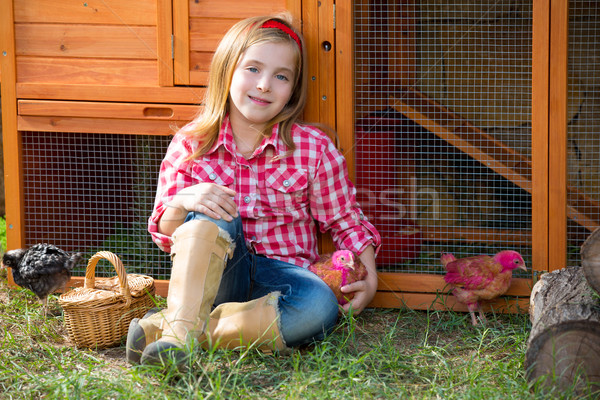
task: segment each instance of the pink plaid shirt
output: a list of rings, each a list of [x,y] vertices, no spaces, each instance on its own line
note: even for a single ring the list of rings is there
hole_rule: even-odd
[[[238,154],[230,125],[227,119],[214,146],[203,156],[193,160],[188,160],[198,147],[198,142],[181,133],[193,125],[188,125],[175,135],[162,162],[154,209],[149,221],[149,230],[156,244],[168,253],[172,244],[171,237],[159,233],[157,224],[168,204],[180,189],[202,182],[211,182],[232,188],[236,191],[235,201],[242,219],[245,239],[249,249],[256,253],[304,267],[308,267],[318,258],[316,229],[318,224],[322,232],[330,231],[337,248],[351,250],[359,254],[371,243],[378,250],[381,240],[379,233],[364,215],[356,200],[356,191],[348,176],[345,160],[326,134],[313,127],[295,124],[292,129],[293,140],[297,147],[292,154],[286,156],[287,147],[280,139],[276,125],[270,138],[264,138],[249,160]]]

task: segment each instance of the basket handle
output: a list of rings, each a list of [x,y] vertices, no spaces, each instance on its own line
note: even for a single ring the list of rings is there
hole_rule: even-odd
[[[114,267],[117,273],[118,277],[121,295],[124,296],[127,306],[132,301],[131,294],[128,285],[127,274],[122,262],[114,253],[107,251],[100,251],[90,258],[86,269],[86,273],[84,287],[85,288],[95,289],[95,269],[99,260],[104,259],[108,260]]]

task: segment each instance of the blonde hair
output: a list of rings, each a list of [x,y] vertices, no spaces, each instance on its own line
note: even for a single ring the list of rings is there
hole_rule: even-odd
[[[195,119],[193,127],[187,133],[199,141],[199,147],[192,159],[207,152],[213,145],[217,139],[223,122],[229,111],[229,105],[228,101],[233,73],[243,53],[251,46],[257,44],[279,42],[289,43],[297,51],[295,84],[290,99],[279,114],[266,124],[265,131],[261,132],[264,136],[270,135],[274,125],[280,124],[279,135],[291,153],[295,148],[291,133],[291,127],[297,121],[305,106],[307,94],[307,76],[304,52],[305,47],[302,37],[291,24],[292,18],[288,12],[274,16],[265,16],[248,18],[237,23],[225,34],[215,52],[210,66],[208,84],[203,103],[203,109]],[[301,46],[289,35],[279,28],[263,28],[262,25],[268,21],[277,21],[287,26],[298,36]]]

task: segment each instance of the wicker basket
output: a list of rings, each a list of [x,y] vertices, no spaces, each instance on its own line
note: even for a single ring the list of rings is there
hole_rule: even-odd
[[[63,308],[66,327],[70,338],[77,347],[100,349],[119,345],[123,336],[126,335],[130,321],[134,318],[141,318],[154,304],[152,296],[155,290],[153,278],[143,275],[127,274],[121,260],[113,253],[106,251],[97,252],[89,261],[86,270],[85,282],[83,287],[76,288],[59,296],[59,303]],[[97,264],[100,259],[106,259],[114,266],[117,272],[117,276],[110,278],[95,278],[95,269]]]

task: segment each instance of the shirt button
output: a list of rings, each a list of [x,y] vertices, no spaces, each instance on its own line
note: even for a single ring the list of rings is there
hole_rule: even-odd
[[[244,202],[247,204],[251,202],[251,200],[250,196],[245,196],[244,198]]]
[[[212,173],[209,175],[209,179],[213,180],[214,181],[217,177],[218,176],[214,173]]]
[[[254,241],[256,241],[257,237],[256,236],[252,236],[251,240]]]
[[[283,182],[283,186],[285,187],[289,187],[291,184],[289,180],[284,180]]]

